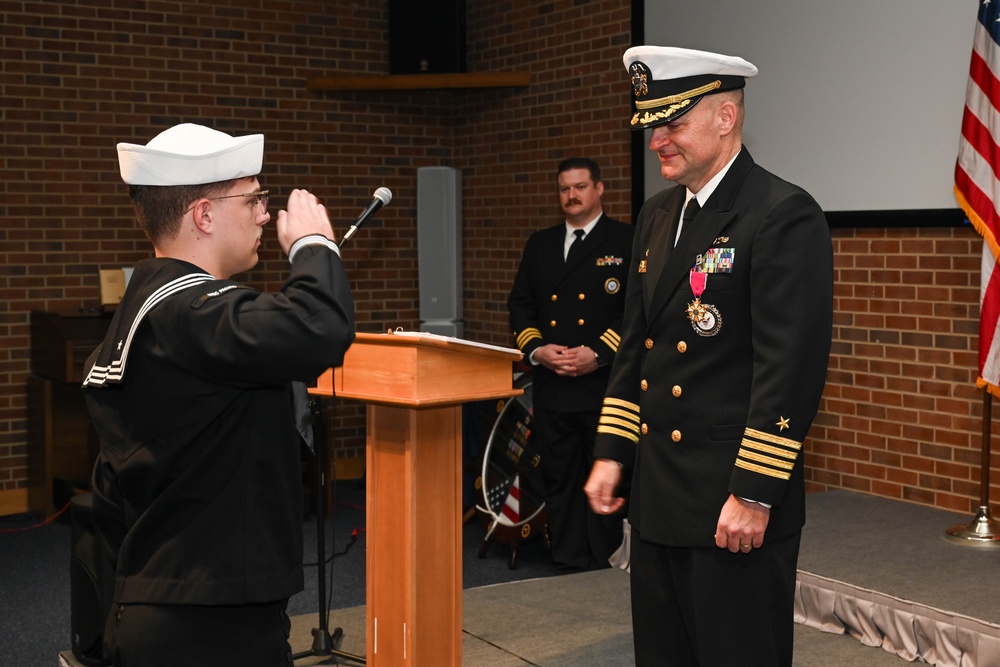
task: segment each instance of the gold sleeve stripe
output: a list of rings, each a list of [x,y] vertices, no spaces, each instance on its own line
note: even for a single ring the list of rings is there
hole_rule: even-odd
[[[621,339],[617,333],[609,329],[601,335],[600,340],[604,342],[609,348],[617,352]]]
[[[802,446],[801,442],[773,435],[747,427],[745,431],[745,436],[751,438],[776,445],[781,446],[798,451]]]
[[[777,447],[766,445],[746,438],[741,442],[744,447],[794,461],[798,458],[798,453]]]
[[[639,429],[638,424],[636,423],[620,419],[616,419],[602,415],[599,420],[599,425],[606,425],[618,428],[625,429],[638,433]]]
[[[794,462],[784,461],[760,454],[741,448],[738,453],[739,459],[747,459],[770,466],[784,470],[792,470],[794,466]]]
[[[599,425],[597,429],[598,433],[613,435],[627,439],[637,444],[638,442],[638,434],[625,430],[619,429],[609,426],[605,426]]]
[[[540,330],[532,327],[524,329],[521,333],[517,335],[516,342],[519,349],[523,349],[526,344],[531,340],[537,338],[541,339],[542,335]]]
[[[630,421],[639,424],[639,415],[633,412],[620,409],[608,406],[605,406],[601,412],[601,417],[615,417]]]
[[[640,411],[638,404],[612,397],[605,397],[603,404],[604,408],[613,407],[618,407],[633,412],[638,415]]]
[[[782,471],[770,469],[763,466],[756,465],[752,463],[737,459],[735,464],[736,466],[752,472],[788,481],[791,475]]]

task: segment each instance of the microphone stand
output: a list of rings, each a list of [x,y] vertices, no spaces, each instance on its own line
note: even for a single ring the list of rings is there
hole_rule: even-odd
[[[315,487],[317,519],[317,550],[319,627],[311,630],[314,638],[312,650],[292,655],[293,660],[316,656],[332,656],[331,664],[338,664],[337,657],[362,664],[366,664],[366,658],[340,651],[336,649],[343,637],[343,630],[339,627],[335,629],[332,636],[328,630],[328,615],[326,611],[325,546],[324,524],[326,519],[326,487],[325,483],[326,449],[327,442],[325,421],[322,414],[321,402],[319,398],[310,396],[309,403],[312,420],[316,472]],[[391,200],[392,194],[387,188],[379,188],[375,193],[375,197],[381,204],[363,212],[354,222],[337,245],[341,247],[356,232],[358,228],[380,208]]]
[[[317,538],[318,612],[319,627],[312,629],[313,641],[312,650],[292,655],[293,660],[317,656],[333,656],[330,662],[324,664],[340,664],[338,658],[366,665],[366,658],[340,651],[336,648],[343,639],[343,629],[335,628],[332,635],[328,630],[328,620],[326,592],[325,548],[326,494],[325,474],[327,441],[326,436],[326,425],[322,413],[321,399],[310,396],[309,403],[312,420],[316,472],[315,483]]]

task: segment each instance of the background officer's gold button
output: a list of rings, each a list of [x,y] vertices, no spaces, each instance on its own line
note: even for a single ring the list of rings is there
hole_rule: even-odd
[[[682,394],[682,389],[679,385],[675,385],[672,389],[672,395],[675,397],[680,397]]]
[[[687,350],[687,345],[685,341],[679,341],[677,344],[677,350],[682,353],[685,353]]]
[[[585,324],[585,320],[581,318],[581,319],[578,320],[578,325],[582,326]]]
[[[551,321],[550,322],[550,327],[554,327],[556,326],[556,322],[557,321],[553,320]]]
[[[671,439],[675,442],[680,442],[682,438],[682,433],[678,430],[674,430],[671,434]]]
[[[641,432],[643,435],[647,435],[649,431],[648,425],[646,423],[642,423],[640,428]]]
[[[652,339],[648,338],[644,340],[644,344],[647,349],[652,349],[654,345],[654,343]]]
[[[558,300],[558,295],[554,294],[550,297],[552,302],[554,302]]]
[[[646,391],[648,388],[648,384],[647,380],[643,379],[640,383],[641,390]]]
[[[579,300],[583,300],[587,297],[586,296],[584,293],[580,293],[578,296],[578,297]]]

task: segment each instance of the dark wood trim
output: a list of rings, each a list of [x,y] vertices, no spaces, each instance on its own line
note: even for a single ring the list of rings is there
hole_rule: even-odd
[[[523,87],[531,84],[532,77],[531,72],[486,72],[431,74],[319,76],[307,79],[306,86],[310,92],[420,90]]]
[[[879,210],[859,211],[833,211],[825,213],[829,226],[834,229],[839,228],[909,228],[960,227],[970,224],[965,214],[960,208],[948,209]]]

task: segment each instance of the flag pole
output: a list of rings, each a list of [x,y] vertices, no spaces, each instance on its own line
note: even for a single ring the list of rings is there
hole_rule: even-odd
[[[983,408],[980,501],[976,515],[970,523],[953,525],[946,530],[946,538],[964,545],[982,547],[1000,547],[1000,524],[992,518],[990,508],[991,427],[992,417],[992,395],[987,387],[983,387]]]
[[[1000,231],[995,209],[1000,201],[1000,180],[996,179],[995,146],[988,130],[997,122],[992,114],[990,120],[980,121],[976,109],[997,108],[996,87],[990,84],[997,75],[993,65],[1000,54],[1000,6],[986,0],[980,3],[976,24],[972,58],[966,92],[959,152],[955,168],[955,195],[960,206],[984,241],[980,297],[980,377],[983,385],[981,487],[978,511],[970,524],[951,526],[946,531],[946,538],[966,545],[988,547],[1000,546],[1000,526],[990,515],[990,491],[992,398],[991,389],[996,390],[998,384],[996,361],[1000,312],[998,305],[1000,282],[993,280],[998,276],[1000,253]],[[978,133],[975,129],[985,123],[987,131]]]

